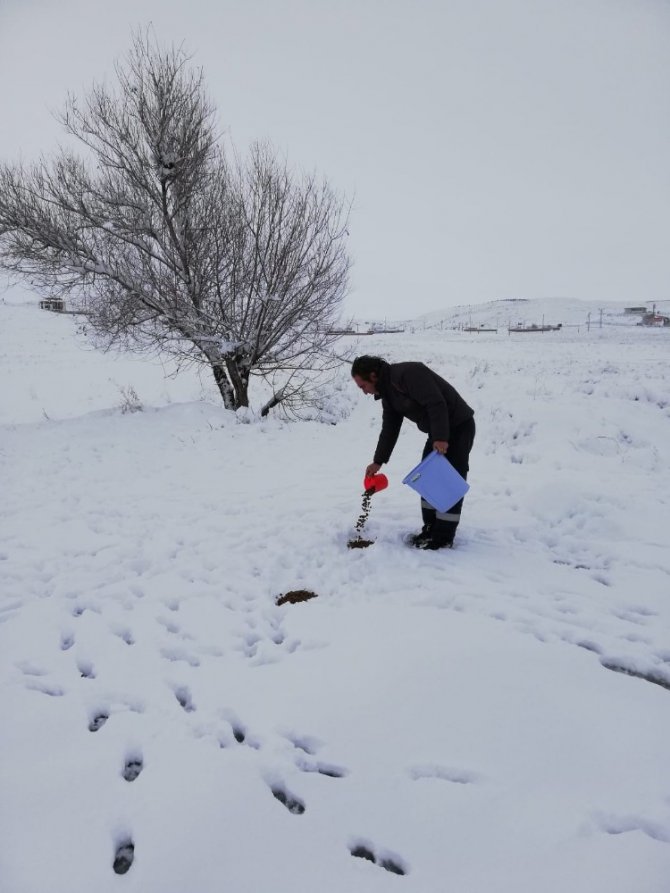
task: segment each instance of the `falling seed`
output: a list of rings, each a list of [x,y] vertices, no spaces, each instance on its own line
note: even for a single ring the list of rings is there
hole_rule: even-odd
[[[362,538],[361,533],[368,519],[371,507],[371,498],[375,491],[374,488],[369,488],[364,492],[362,500],[362,511],[357,521],[355,526],[358,536],[348,542],[348,548],[364,548],[372,545],[374,541]]]
[[[374,488],[369,488],[364,492],[362,500],[362,512],[356,524],[355,528],[360,534],[368,519],[371,507],[371,498],[375,491]]]

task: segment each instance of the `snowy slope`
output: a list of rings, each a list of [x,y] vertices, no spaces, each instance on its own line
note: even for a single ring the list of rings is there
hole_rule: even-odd
[[[401,539],[419,524],[416,498],[399,482],[420,456],[424,437],[407,424],[387,470],[391,486],[373,498],[367,550],[347,550],[380,422],[379,406],[351,387],[351,414],[338,425],[241,420],[221,409],[210,383],[190,373],[166,380],[160,363],[93,352],[75,333],[73,319],[0,303],[1,374],[0,639],[0,889],[5,893],[146,893],[307,891],[521,893],[666,893],[670,867],[670,601],[670,398],[667,331],[616,325],[517,338],[430,329],[361,339],[360,350],[400,359],[422,359],[446,376],[475,408],[478,430],[458,547],[447,553],[414,552]],[[319,596],[302,604],[275,605],[278,595],[301,588]],[[129,386],[140,397],[144,411],[124,414],[119,407]],[[134,857],[127,873],[114,872],[115,856]]]

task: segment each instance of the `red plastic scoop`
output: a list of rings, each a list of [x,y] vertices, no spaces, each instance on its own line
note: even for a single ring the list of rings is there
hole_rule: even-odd
[[[383,474],[376,474],[364,478],[364,489],[367,491],[371,490],[374,492],[378,492],[384,489],[388,486],[388,478]]]

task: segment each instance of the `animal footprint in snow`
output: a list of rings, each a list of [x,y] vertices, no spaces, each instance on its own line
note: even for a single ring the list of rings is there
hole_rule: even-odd
[[[613,815],[599,814],[594,817],[598,825],[606,834],[617,835],[632,832],[640,832],[655,840],[666,843],[670,843],[670,829],[667,824],[656,821],[650,820],[642,816],[632,815],[619,816]]]
[[[45,678],[49,671],[29,661],[21,661],[17,666],[26,678],[25,684],[27,689],[39,692],[52,697],[58,697],[65,694],[65,690],[57,684],[50,682]]]
[[[180,629],[179,625],[165,618],[159,617],[157,620],[158,623],[163,626],[166,631],[174,635],[178,635],[180,633]]]
[[[90,661],[81,659],[77,661],[77,667],[82,678],[94,679],[96,676],[92,663]]]
[[[345,768],[328,763],[319,761],[310,760],[304,757],[300,756],[295,760],[297,768],[306,773],[316,773],[333,778],[341,778],[346,776],[348,772]]]
[[[408,770],[409,776],[415,780],[433,778],[457,784],[471,784],[480,781],[481,777],[477,774],[469,770],[440,766],[438,765],[428,764],[410,767]]]
[[[409,872],[406,863],[398,855],[385,851],[376,852],[371,844],[367,841],[363,841],[359,840],[352,843],[349,848],[352,856],[364,859],[392,873],[399,875],[405,875]]]
[[[132,782],[138,778],[144,767],[143,760],[140,754],[132,754],[127,757],[125,763],[122,776],[127,782]]]
[[[89,723],[88,727],[89,731],[94,732],[98,731],[107,721],[109,718],[109,713],[102,711],[97,711],[92,717]]]
[[[116,850],[113,865],[113,869],[116,874],[126,874],[134,862],[134,843],[130,840],[125,840],[119,844]]]
[[[305,806],[304,802],[294,795],[288,792],[285,787],[274,783],[270,788],[273,795],[291,814],[300,815],[305,812]]]
[[[184,649],[177,647],[166,647],[161,649],[161,656],[165,659],[174,662],[182,661],[188,663],[191,667],[196,667],[200,666],[200,662],[198,658],[191,654],[190,654]]]
[[[75,605],[72,611],[72,615],[75,617],[79,617],[83,615],[85,611],[90,611],[97,614],[101,614],[101,609],[97,605],[91,604],[79,603]]]
[[[653,617],[658,616],[658,612],[646,606],[642,605],[633,606],[629,606],[628,610],[630,613],[639,615],[643,617]]]
[[[580,639],[573,643],[582,649],[598,654],[602,654],[602,647],[595,642],[591,640],[584,639]],[[572,639],[569,637],[564,637],[564,640],[572,644]]]
[[[24,675],[32,677],[40,677],[48,675],[48,670],[41,667],[28,661],[22,661],[16,664],[18,668]]]
[[[233,739],[238,744],[244,744],[256,750],[260,749],[261,745],[260,741],[250,735],[247,727],[228,711],[225,711],[224,716],[225,720],[229,724]],[[219,744],[221,748],[225,748],[233,744],[228,733],[222,733],[219,738]]]
[[[61,687],[55,684],[35,679],[26,683],[26,688],[45,694],[52,697],[59,697],[65,695],[65,690]]]
[[[315,755],[323,746],[323,742],[315,737],[307,735],[303,735],[295,733],[290,733],[285,735],[288,741],[296,748],[311,756]]]
[[[181,686],[174,689],[175,696],[178,702],[185,712],[194,712],[196,708],[195,708],[190,691],[186,686]]]
[[[605,657],[601,657],[600,662],[602,666],[609,670],[633,677],[639,678],[664,688],[670,691],[670,674],[663,668],[657,670],[653,668],[646,670],[641,669],[629,662],[623,660],[609,659]]]
[[[112,632],[118,637],[122,639],[127,645],[132,645],[136,642],[129,628],[117,626],[118,627],[111,627]]]
[[[239,743],[244,743],[246,740],[246,731],[241,726],[237,725],[233,725],[232,729],[235,740]]]

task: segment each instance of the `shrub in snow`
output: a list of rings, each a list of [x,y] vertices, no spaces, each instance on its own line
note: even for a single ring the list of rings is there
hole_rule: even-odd
[[[121,395],[121,400],[119,407],[123,414],[138,412],[143,411],[143,405],[137,393],[132,385],[119,388]]]

